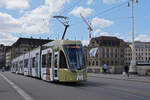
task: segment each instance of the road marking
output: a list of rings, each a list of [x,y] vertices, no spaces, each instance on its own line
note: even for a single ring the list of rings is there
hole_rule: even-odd
[[[24,99],[25,100],[35,100],[33,98],[22,89],[15,84],[2,74],[0,73],[1,76],[14,88]]]

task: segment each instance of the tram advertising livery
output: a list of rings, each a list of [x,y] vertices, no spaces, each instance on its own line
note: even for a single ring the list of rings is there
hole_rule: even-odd
[[[82,82],[87,80],[87,74],[86,70],[84,53],[84,49],[80,41],[62,40],[55,40],[39,47],[18,57],[13,59],[12,62],[11,72],[25,75],[34,77],[39,78],[46,81],[68,82]]]

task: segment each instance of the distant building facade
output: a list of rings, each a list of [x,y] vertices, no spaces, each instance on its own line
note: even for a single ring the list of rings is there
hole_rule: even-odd
[[[25,53],[37,47],[52,41],[53,40],[46,39],[42,39],[28,38],[19,38],[11,47],[11,57],[12,59],[18,56],[20,56],[20,55]]]
[[[131,62],[132,58],[132,48],[131,47],[132,43],[130,42],[126,42],[125,55],[124,54],[125,58],[125,64],[127,64],[129,66]]]
[[[144,42],[136,41],[135,44],[135,59],[136,57],[135,61],[136,59],[136,64],[139,65],[148,65],[149,64],[150,66],[150,42]],[[126,49],[126,53],[125,62],[128,64],[130,64],[132,59],[132,46],[133,48],[132,43],[127,43],[128,47]]]
[[[1,69],[4,65],[5,67],[5,54],[6,46],[5,46],[2,44],[0,44],[0,67]]]
[[[5,56],[6,54],[5,62],[6,60],[5,65],[6,69],[10,69],[11,65],[11,46],[7,46],[6,51],[6,52]]]
[[[121,73],[123,69],[124,63],[124,59],[126,43],[121,39],[116,38],[118,37],[101,36],[101,37],[92,38],[88,46],[88,47],[84,48],[86,49],[86,60],[87,58],[86,64],[89,72],[102,72],[103,65],[106,64],[107,64],[108,68],[110,73]]]

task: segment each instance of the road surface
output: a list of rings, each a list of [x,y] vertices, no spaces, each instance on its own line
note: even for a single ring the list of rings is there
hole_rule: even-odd
[[[28,77],[21,75],[14,74],[9,72],[0,72],[0,100],[150,100],[150,83],[137,82],[135,81],[119,80],[104,78],[92,77],[88,77],[88,78],[87,82],[75,84],[71,83],[61,84],[63,83],[54,83],[46,82],[41,80]]]

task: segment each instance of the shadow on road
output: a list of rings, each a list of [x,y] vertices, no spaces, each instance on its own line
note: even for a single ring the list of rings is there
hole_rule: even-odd
[[[66,86],[77,87],[102,87],[100,86],[110,85],[107,83],[103,83],[91,81],[85,81],[87,82],[74,83],[67,83],[69,82],[65,83],[59,83],[53,82],[54,84]]]

